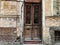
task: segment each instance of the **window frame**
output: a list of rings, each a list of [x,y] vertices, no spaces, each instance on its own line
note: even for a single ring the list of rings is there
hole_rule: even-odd
[[[26,8],[26,17],[25,18],[26,18],[26,24],[30,24],[31,23],[31,5],[25,5],[26,7],[25,8]],[[30,9],[28,9],[28,6]],[[30,15],[27,14],[30,13]],[[28,18],[28,16],[30,17]],[[28,23],[27,20],[28,20]],[[28,12],[29,11],[29,12]],[[29,19],[29,20],[28,19]]]
[[[54,6],[53,8],[54,4],[54,0],[51,0],[51,14],[52,16],[60,16],[60,12],[59,14],[56,14],[54,15],[54,8],[53,10]],[[57,13],[57,12],[56,11],[56,13]]]
[[[26,21],[26,5],[32,6],[31,5],[32,4],[24,4],[24,12],[25,16],[24,14],[25,19],[24,17],[25,22],[24,20],[25,25],[32,25],[32,20],[31,22],[32,18],[32,17],[30,17],[31,19],[30,20],[30,24],[27,24]],[[32,10],[32,8],[31,6],[31,10]],[[33,15],[29,15],[31,16]],[[31,13],[32,13],[33,12],[31,12]]]
[[[39,22],[39,23],[34,23],[34,6],[37,5],[40,7],[41,6],[37,3],[38,4],[33,4],[27,3],[24,5],[24,7],[25,5],[24,10],[25,15],[23,16],[26,17],[26,5],[30,5],[31,7],[31,17],[30,24],[26,24],[26,19],[24,18],[25,22],[23,22],[27,25],[33,25],[31,24],[35,25],[39,25],[40,24],[40,21]],[[39,12],[39,17],[40,17],[41,16]],[[40,13],[40,9],[39,7],[39,11]],[[39,18],[39,20],[41,19]]]
[[[39,16],[40,18],[40,14],[39,11],[40,13],[40,8],[39,4],[35,5],[34,6],[34,19],[33,23],[35,24],[39,24],[39,19],[40,19]],[[36,14],[35,10],[36,12],[36,10],[35,9],[37,5],[39,10],[38,11],[38,16],[37,14],[38,18],[37,17],[38,21],[38,22],[34,22],[37,20],[35,20],[36,16],[35,18]]]

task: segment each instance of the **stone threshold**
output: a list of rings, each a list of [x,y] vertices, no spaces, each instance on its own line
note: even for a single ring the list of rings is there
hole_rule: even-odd
[[[25,45],[44,45],[42,44],[22,44]]]

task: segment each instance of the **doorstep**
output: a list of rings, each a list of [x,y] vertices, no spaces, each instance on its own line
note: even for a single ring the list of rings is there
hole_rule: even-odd
[[[22,44],[25,45],[44,45],[42,44]]]

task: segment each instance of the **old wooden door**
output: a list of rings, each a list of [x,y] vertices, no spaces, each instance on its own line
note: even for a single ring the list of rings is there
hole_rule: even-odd
[[[24,10],[25,9],[24,22],[24,33],[23,31],[24,35],[24,40],[27,41],[40,40],[42,39],[42,8],[41,4],[36,4],[38,3],[34,4],[36,3],[30,4],[31,3],[26,3],[25,6]]]

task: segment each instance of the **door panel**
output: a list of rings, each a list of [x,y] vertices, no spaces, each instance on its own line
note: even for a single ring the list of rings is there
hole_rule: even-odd
[[[32,30],[34,30],[33,33],[34,31],[33,37],[34,39],[38,39],[38,29],[37,28]]]
[[[31,29],[30,28],[26,28],[25,31],[25,38],[30,38],[31,36]]]

